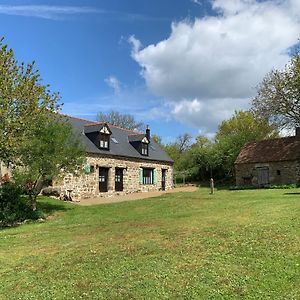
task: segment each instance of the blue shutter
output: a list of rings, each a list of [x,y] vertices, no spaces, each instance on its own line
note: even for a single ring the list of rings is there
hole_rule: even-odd
[[[139,170],[139,180],[140,184],[143,184],[143,170],[141,167]]]
[[[155,168],[153,171],[153,183],[156,184],[157,182],[157,171]]]

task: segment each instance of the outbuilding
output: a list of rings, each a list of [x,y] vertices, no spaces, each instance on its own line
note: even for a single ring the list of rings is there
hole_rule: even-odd
[[[300,128],[296,128],[296,136],[265,140],[249,143],[244,146],[238,156],[235,162],[236,185],[240,186],[245,185],[252,185],[262,187],[274,184],[291,184],[299,182],[299,170],[300,166],[299,162],[300,154]]]

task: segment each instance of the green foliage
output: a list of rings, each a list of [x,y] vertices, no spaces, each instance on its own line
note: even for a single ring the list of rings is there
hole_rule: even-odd
[[[276,126],[270,125],[266,119],[257,118],[252,112],[246,111],[235,112],[230,119],[224,121],[220,124],[214,140],[211,140],[204,136],[200,136],[196,137],[195,142],[191,144],[191,137],[187,134],[179,136],[175,142],[164,146],[164,149],[175,162],[174,166],[176,178],[179,182],[186,181],[208,181],[211,176],[215,179],[220,180],[225,180],[234,176],[234,163],[239,153],[244,145],[249,142],[271,138],[278,137],[278,131]]]
[[[261,119],[256,117],[252,112],[246,111],[236,111],[230,119],[224,121],[220,124],[215,138],[217,150],[219,153],[219,165],[222,166],[224,174],[228,176],[232,176],[234,171],[234,163],[239,153],[244,145],[249,142],[263,140],[265,139],[278,137],[279,134],[276,126],[270,125],[267,119]]]
[[[22,167],[14,170],[13,175],[14,179],[22,186],[32,202],[33,209],[35,206],[36,198],[43,186],[43,183],[49,179],[56,178],[66,173],[79,173],[85,160],[84,155],[84,149],[80,142],[79,137],[74,135],[72,131],[72,127],[67,123],[63,122],[57,114],[55,114],[50,118],[48,117],[42,120],[38,127],[36,127],[30,140],[25,143],[19,158],[22,163]]]
[[[53,178],[64,172],[69,172],[78,171],[83,161],[83,150],[78,136],[74,136],[71,126],[62,120],[57,112],[60,107],[58,103],[59,99],[58,93],[51,93],[48,85],[43,85],[39,73],[34,67],[34,63],[26,65],[23,63],[19,64],[14,55],[13,50],[8,48],[1,39],[0,44],[0,153],[0,161],[11,164],[14,168],[14,180],[22,186],[29,196],[33,210],[36,208],[36,197],[40,191],[45,180]]]
[[[40,122],[40,120],[52,112],[55,112],[59,107],[58,102],[60,96],[56,93],[51,93],[48,86],[42,84],[39,72],[34,67],[34,62],[27,65],[20,63],[15,59],[13,50],[9,49],[7,45],[3,44],[3,39],[0,39],[0,121],[0,161],[17,163],[19,155],[24,143],[30,140],[33,132]]]
[[[300,125],[300,56],[298,52],[291,59],[290,63],[286,66],[284,70],[274,70],[267,74],[261,83],[258,87],[256,96],[252,101],[252,109],[257,116],[268,119],[271,122],[282,128],[293,128]]]
[[[162,140],[161,136],[159,136],[155,134],[154,134],[151,136],[154,141],[158,144],[162,146],[163,144],[162,145]]]
[[[281,184],[277,185],[274,185],[266,186],[262,188],[259,188],[260,189],[294,189],[299,187],[299,185],[297,184]],[[231,186],[230,185],[229,190],[243,190],[258,189],[258,187],[256,187],[252,185],[244,185],[242,186]]]
[[[39,216],[38,212],[33,212],[25,197],[22,196],[22,189],[17,185],[13,183],[4,183],[0,188],[0,227],[6,226],[13,225],[18,222],[21,222],[27,219],[37,219]]]

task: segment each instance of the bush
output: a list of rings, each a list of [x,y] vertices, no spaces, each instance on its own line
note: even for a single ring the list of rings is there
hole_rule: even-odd
[[[22,189],[17,185],[13,183],[9,182],[0,186],[0,227],[13,225],[19,222],[21,222],[27,219],[38,219],[39,215],[37,211],[32,211],[27,201],[26,197],[22,196]]]
[[[293,189],[299,187],[299,185],[297,184],[283,184],[281,185],[271,185],[263,187],[259,187],[251,185],[239,186],[231,186],[230,185],[229,190],[241,190],[258,189]]]

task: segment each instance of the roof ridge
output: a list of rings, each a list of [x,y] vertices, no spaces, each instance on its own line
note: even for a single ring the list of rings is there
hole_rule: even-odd
[[[114,127],[125,131],[132,132],[132,136],[133,135],[143,134],[143,132],[136,132],[136,131],[124,128],[121,127],[110,123],[111,122],[100,121],[102,122],[95,122],[90,124],[84,125],[87,126],[93,126],[98,125],[107,124],[111,127]]]
[[[137,133],[129,134],[129,136],[134,136],[141,135],[145,135],[145,133],[141,132]]]
[[[92,123],[93,124],[88,124],[90,125],[94,125],[95,121],[93,121],[86,119],[73,116],[63,113],[60,113],[60,115],[66,116],[66,117],[75,119],[90,122],[88,123]]]
[[[90,126],[101,125],[106,123],[108,122],[96,122],[92,123],[84,125],[85,126]]]

